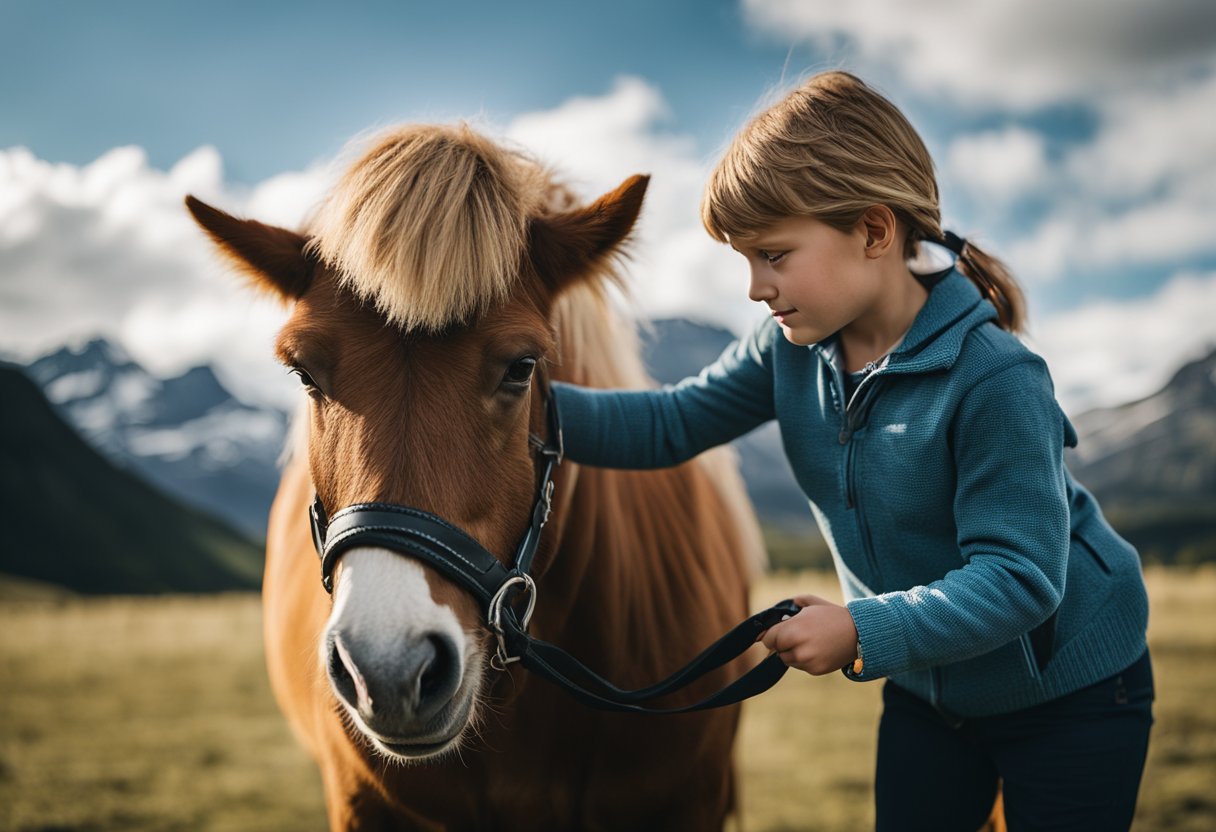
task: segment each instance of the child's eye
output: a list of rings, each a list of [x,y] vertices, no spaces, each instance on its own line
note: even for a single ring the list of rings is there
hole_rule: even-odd
[[[761,250],[757,253],[770,264],[775,264],[781,261],[785,256],[787,252],[774,252],[763,250]]]

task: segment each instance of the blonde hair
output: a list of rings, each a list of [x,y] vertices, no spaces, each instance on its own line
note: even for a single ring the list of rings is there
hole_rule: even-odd
[[[528,220],[543,197],[547,174],[520,153],[503,147],[462,124],[450,125],[411,125],[394,128],[374,137],[368,149],[347,169],[310,223],[312,251],[337,271],[343,284],[376,306],[395,326],[432,331],[472,317],[508,297],[518,276],[527,236]]]
[[[702,222],[711,236],[721,242],[746,238],[789,216],[813,217],[841,231],[851,231],[867,209],[880,204],[890,208],[907,230],[904,257],[915,258],[920,240],[942,242],[939,195],[931,157],[919,135],[898,108],[855,76],[841,70],[817,74],[754,119],[738,134],[708,180],[701,207]],[[958,253],[958,265],[997,310],[1001,327],[1017,332],[1025,325],[1025,303],[1021,290],[1005,264],[967,242]]]

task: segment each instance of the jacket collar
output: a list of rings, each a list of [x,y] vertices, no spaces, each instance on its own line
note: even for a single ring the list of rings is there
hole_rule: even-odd
[[[903,340],[891,353],[883,369],[884,374],[928,372],[947,369],[953,365],[969,332],[986,321],[998,319],[995,308],[981,296],[979,290],[970,279],[955,269],[951,269],[932,285],[928,297]],[[830,362],[835,352],[839,334],[835,334],[816,346],[817,351]]]

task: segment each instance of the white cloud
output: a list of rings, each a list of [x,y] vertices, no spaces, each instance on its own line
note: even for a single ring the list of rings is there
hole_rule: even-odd
[[[281,314],[272,302],[254,297],[221,265],[182,205],[186,192],[240,214],[253,206],[261,215],[289,225],[298,222],[314,193],[320,194],[322,174],[317,170],[273,179],[251,190],[224,183],[219,152],[206,146],[190,153],[167,172],[151,168],[142,148],[115,148],[84,167],[47,163],[20,147],[0,152],[0,349],[24,360],[67,343],[102,334],[124,345],[137,361],[160,373],[177,373],[194,364],[213,361],[236,390],[250,398],[278,398],[277,389],[291,389],[270,357],[270,337]]]
[[[1100,130],[1094,141],[1073,149],[1063,164],[1070,177],[1090,193],[1117,199],[1139,197],[1160,189],[1213,191],[1216,184],[1216,71],[1206,74],[1182,79],[1166,88],[1134,89],[1098,102]]]
[[[1001,241],[1014,269],[1032,282],[1058,278],[1074,272],[1154,266],[1169,274],[1196,259],[1216,252],[1216,118],[1216,72],[1181,79],[1167,87],[1136,91],[1094,102],[1097,127],[1092,139],[1075,143],[1036,172],[1035,163],[1023,164],[1024,174],[1036,186],[1025,190],[1049,201],[1045,216],[1015,239]],[[980,171],[978,182],[999,162],[1001,141],[982,134],[956,137],[944,167],[954,187],[965,187],[965,166]],[[1009,203],[994,199],[998,213]],[[993,183],[988,183],[992,197],[997,196]]]
[[[1043,185],[1049,173],[1045,139],[1042,134],[1017,126],[1011,126],[1002,130],[965,134],[952,141],[947,151],[943,172],[960,188],[982,200],[993,200],[1005,203],[1035,191]]]
[[[1143,266],[1176,269],[1192,258],[1216,253],[1216,192],[1188,194],[1170,194],[1149,202],[1120,210],[1104,210],[1099,200],[1071,202],[1055,209],[1032,233],[1009,243],[1004,249],[1013,268],[1030,283],[1062,278],[1077,270],[1091,273],[1096,270]]]
[[[1076,414],[1094,407],[1114,405],[1138,399],[1157,391],[1183,362],[1201,357],[1216,347],[1216,272],[1178,274],[1153,296],[1132,300],[1102,301],[1046,318],[1034,326],[1029,343],[1049,362],[1059,399],[1069,413]]]
[[[807,2],[803,0],[743,0],[744,15],[753,26],[785,41],[806,40],[870,67],[881,67],[913,87],[927,93],[947,93],[968,104],[981,107],[1029,109],[1056,102],[1082,99],[1096,92],[1117,91],[1201,64],[1210,65],[1216,43],[1216,6],[1205,0],[1074,0],[1060,3],[1053,0],[929,0],[895,5],[884,0],[855,0],[847,3]]]

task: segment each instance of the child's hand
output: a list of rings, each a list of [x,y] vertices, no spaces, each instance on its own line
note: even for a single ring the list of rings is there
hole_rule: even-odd
[[[845,607],[812,595],[803,595],[793,599],[802,609],[794,616],[773,626],[762,634],[761,639],[766,648],[778,653],[786,664],[814,675],[825,675],[839,670],[856,659],[857,632],[851,616]]]

